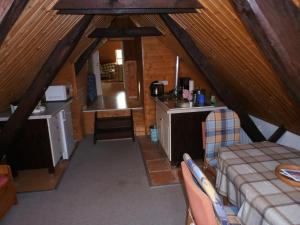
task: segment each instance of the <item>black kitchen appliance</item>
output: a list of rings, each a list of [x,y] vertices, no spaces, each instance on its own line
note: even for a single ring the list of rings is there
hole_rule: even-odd
[[[157,81],[153,81],[155,82],[152,82],[149,88],[150,88],[151,96],[155,97],[158,96],[163,96],[164,94],[164,85],[161,83]]]
[[[189,77],[179,77],[179,86],[181,89],[185,89],[189,90],[189,81],[192,79]]]

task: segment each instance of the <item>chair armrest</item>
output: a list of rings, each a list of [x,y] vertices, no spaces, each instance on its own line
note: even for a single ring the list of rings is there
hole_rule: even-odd
[[[7,176],[12,180],[13,179],[12,176],[11,170],[9,165],[2,165],[4,164],[0,165],[0,174],[2,175],[6,175]]]

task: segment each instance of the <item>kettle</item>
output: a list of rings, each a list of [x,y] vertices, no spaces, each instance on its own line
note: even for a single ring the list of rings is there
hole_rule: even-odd
[[[158,81],[154,81],[150,84],[150,88],[149,86],[150,90],[151,96],[155,97],[159,96],[163,96],[164,94],[164,85]]]

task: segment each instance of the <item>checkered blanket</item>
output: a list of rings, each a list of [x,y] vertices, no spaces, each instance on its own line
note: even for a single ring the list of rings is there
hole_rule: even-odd
[[[102,75],[104,73],[111,73],[115,72],[115,68],[116,64],[114,63],[109,63],[101,65],[101,71]]]
[[[217,163],[217,152],[219,147],[227,146],[239,143],[240,141],[240,122],[239,118],[236,113],[228,109],[217,110],[212,112],[208,115],[204,124],[204,131],[205,129],[204,135],[205,143],[204,147],[205,151],[205,156],[206,160],[212,167],[216,167]]]
[[[231,203],[236,205],[240,208],[238,216],[242,224],[253,225],[261,224],[266,225],[283,225],[300,224],[300,189],[286,184],[277,178],[275,174],[275,170],[276,166],[282,163],[300,165],[300,151],[274,143],[268,142],[262,142],[243,145],[236,145],[220,148],[219,151],[216,186],[219,193],[227,197]]]

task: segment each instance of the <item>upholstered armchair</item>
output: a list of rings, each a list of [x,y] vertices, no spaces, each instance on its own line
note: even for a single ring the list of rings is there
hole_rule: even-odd
[[[12,176],[10,168],[8,165],[0,165],[0,220],[1,220],[11,207],[13,205],[17,203],[16,193],[16,189],[14,185]]]

